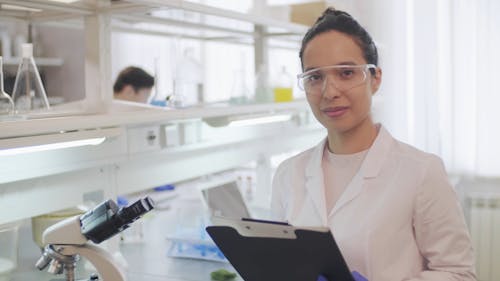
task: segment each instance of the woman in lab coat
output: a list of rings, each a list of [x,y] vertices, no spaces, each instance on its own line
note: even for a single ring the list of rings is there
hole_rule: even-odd
[[[374,123],[370,114],[372,98],[380,86],[382,73],[378,65],[377,50],[369,34],[348,13],[328,8],[306,34],[302,42],[300,56],[304,73],[299,76],[299,84],[305,90],[308,102],[316,118],[327,129],[328,137],[312,148],[284,161],[278,168],[273,180],[272,209],[275,219],[284,220],[295,226],[329,226],[350,269],[360,273],[371,281],[475,280],[474,259],[470,239],[457,196],[449,182],[442,162],[437,156],[420,151],[395,139],[382,125]]]

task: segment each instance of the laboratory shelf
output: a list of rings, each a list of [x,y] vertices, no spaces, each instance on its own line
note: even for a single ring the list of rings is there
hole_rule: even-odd
[[[91,15],[96,12],[89,0],[79,1],[70,4],[58,1],[38,0],[25,0],[21,1],[17,0],[0,0],[0,2],[2,9],[1,13],[7,18],[11,18],[25,20],[32,20],[61,17],[62,13],[65,17],[69,15],[74,16],[80,16]]]
[[[61,58],[41,57],[35,57],[34,59],[36,63],[37,66],[62,66],[64,62],[65,61]],[[21,61],[21,57],[12,57],[10,58],[4,58],[4,66],[17,66],[19,65]]]
[[[71,3],[64,3],[55,1],[43,0],[25,0],[21,2],[17,0],[0,0],[0,2],[3,6],[2,14],[7,18],[14,18],[23,20],[44,21],[58,20],[62,18],[71,18],[94,15],[95,14],[130,15],[132,20],[139,15],[143,16],[139,21],[151,22],[155,22],[155,17],[150,15],[152,10],[167,9],[174,9],[229,19],[282,30],[276,34],[271,33],[268,35],[304,34],[307,30],[307,26],[275,19],[270,17],[257,14],[245,13],[193,2],[182,0],[126,0],[105,2],[84,0]],[[185,27],[190,27],[187,21]]]
[[[76,115],[70,112],[71,116],[58,116],[57,110],[34,116],[28,116],[27,120],[6,121],[0,122],[0,139],[47,134],[65,131],[83,130],[121,126],[146,124],[168,122],[175,122],[192,119],[202,119],[219,117],[240,116],[245,116],[252,117],[256,115],[270,115],[280,113],[293,113],[308,110],[308,106],[304,99],[290,102],[258,104],[236,105],[226,103],[222,103],[204,106],[175,109],[148,106],[118,101],[114,101],[110,108],[109,112],[100,114],[84,114]],[[50,117],[52,115],[58,117]]]
[[[232,19],[264,26],[284,29],[291,33],[303,34],[307,31],[307,27],[303,25],[287,22],[256,14],[244,13],[234,11],[187,1],[179,0],[170,1],[160,0],[124,0],[127,2],[149,6],[152,8],[159,8],[166,7],[174,9],[179,9],[192,12]]]

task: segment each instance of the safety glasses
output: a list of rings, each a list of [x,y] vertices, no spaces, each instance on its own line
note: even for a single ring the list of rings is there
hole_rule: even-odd
[[[328,66],[312,69],[297,75],[299,88],[304,91],[309,95],[322,95],[326,88],[327,82],[328,81],[334,85],[339,91],[346,91],[362,84],[366,81],[371,69],[375,69],[377,67],[372,64],[365,64],[363,65],[338,65]]]

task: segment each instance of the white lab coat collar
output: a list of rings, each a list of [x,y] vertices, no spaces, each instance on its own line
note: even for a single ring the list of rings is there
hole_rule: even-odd
[[[331,215],[335,214],[337,211],[360,194],[364,186],[363,184],[365,179],[376,177],[379,173],[383,163],[386,160],[390,147],[394,141],[393,137],[390,134],[383,126],[379,125],[380,127],[378,134],[367,154],[360,168],[347,187],[332,210]],[[306,187],[321,217],[321,220],[324,226],[328,225],[328,221],[326,209],[325,193],[324,186],[324,177],[322,169],[322,159],[325,146],[327,142],[327,137],[316,146],[312,152],[312,156],[307,164],[305,173],[306,179]]]

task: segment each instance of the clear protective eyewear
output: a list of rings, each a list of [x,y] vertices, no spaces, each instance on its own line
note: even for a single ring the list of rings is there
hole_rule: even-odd
[[[340,91],[346,91],[351,89],[364,83],[370,73],[370,69],[374,69],[377,67],[372,64],[366,64],[362,65],[337,65],[321,67],[312,69],[297,75],[298,81],[298,87],[306,92],[306,94],[315,95],[322,95],[326,88],[327,80],[333,83],[334,87]]]

